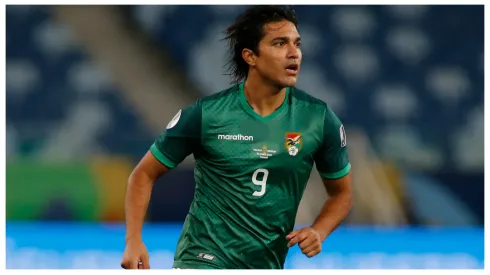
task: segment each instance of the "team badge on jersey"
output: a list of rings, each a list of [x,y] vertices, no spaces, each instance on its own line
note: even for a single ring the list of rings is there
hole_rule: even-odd
[[[340,128],[340,133],[341,143],[341,147],[345,147],[346,145],[346,135],[345,130],[343,125],[341,125]]]
[[[302,137],[301,133],[286,133],[285,144],[285,146],[290,156],[296,156],[301,149],[302,147]]]

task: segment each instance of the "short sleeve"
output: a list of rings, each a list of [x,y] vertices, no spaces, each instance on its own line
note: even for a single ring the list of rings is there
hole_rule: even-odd
[[[342,178],[350,172],[351,166],[348,156],[348,151],[347,147],[345,130],[343,124],[331,109],[327,106],[324,119],[323,136],[323,141],[322,145],[315,155],[315,161],[317,169],[321,177],[325,179],[335,179]]]
[[[154,157],[169,169],[175,168],[179,164],[188,156],[196,152],[200,146],[201,134],[201,124],[202,110],[199,100],[194,104],[190,105],[183,109],[179,110],[173,118],[168,124],[165,130],[155,141],[151,146],[150,150]]]

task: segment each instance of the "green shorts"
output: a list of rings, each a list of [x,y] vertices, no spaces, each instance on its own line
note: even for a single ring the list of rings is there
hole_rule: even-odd
[[[175,262],[174,263],[172,269],[223,269],[223,267],[220,267],[216,265],[209,263],[202,261],[204,262],[192,261],[177,261]]]

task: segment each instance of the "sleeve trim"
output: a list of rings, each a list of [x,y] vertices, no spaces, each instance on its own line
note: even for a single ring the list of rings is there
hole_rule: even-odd
[[[176,164],[161,153],[161,151],[157,148],[155,144],[152,144],[150,148],[150,150],[154,157],[161,163],[165,166],[170,169],[172,169],[176,167]]]
[[[337,179],[341,178],[345,176],[350,172],[351,168],[351,163],[349,162],[343,169],[337,172],[331,173],[320,173],[321,177],[327,179]]]

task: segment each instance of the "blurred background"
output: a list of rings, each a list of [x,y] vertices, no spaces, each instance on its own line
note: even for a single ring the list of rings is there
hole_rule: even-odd
[[[240,6],[6,6],[7,150],[7,268],[118,268],[124,248],[124,197],[127,179],[133,167],[179,109],[200,97],[217,92],[230,85],[224,69],[226,53],[222,30],[246,7]],[[347,221],[325,243],[324,252],[309,260],[295,247],[289,252],[286,268],[483,268],[484,174],[483,126],[484,24],[483,6],[294,6],[300,21],[304,59],[298,87],[327,102],[346,125],[355,186],[355,206]],[[152,195],[144,235],[150,253],[152,268],[170,268],[178,236],[194,193],[193,160],[191,155],[181,166],[158,180]],[[312,223],[327,195],[314,169],[298,213],[297,226]]]

